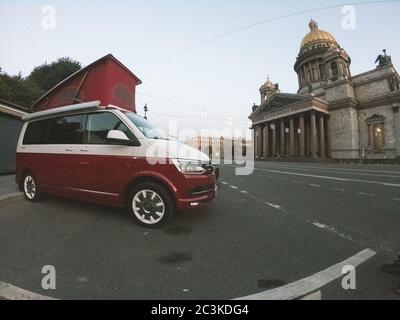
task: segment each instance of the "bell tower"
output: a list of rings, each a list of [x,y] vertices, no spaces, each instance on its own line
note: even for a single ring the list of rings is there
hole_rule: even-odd
[[[260,91],[261,99],[261,104],[269,100],[272,95],[280,92],[278,84],[274,84],[270,79],[268,75],[267,78],[267,80],[265,84],[262,85],[259,91]]]

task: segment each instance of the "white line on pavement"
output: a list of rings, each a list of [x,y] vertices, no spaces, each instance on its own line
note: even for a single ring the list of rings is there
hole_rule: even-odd
[[[363,180],[346,178],[341,178],[329,176],[315,175],[309,174],[305,174],[293,172],[280,171],[276,170],[263,169],[259,168],[255,168],[254,170],[263,171],[274,173],[289,175],[301,176],[322,179],[334,180],[339,181],[356,182],[374,184],[393,187],[400,187],[400,184],[391,183],[387,183],[378,181]]]
[[[335,188],[331,188],[331,190],[341,192],[345,192],[346,190],[345,189]]]
[[[369,193],[358,192],[358,194],[364,196],[373,197],[376,195]]]
[[[324,270],[309,277],[302,279],[281,287],[245,297],[233,299],[236,300],[292,300],[304,297],[318,290],[331,282],[343,277],[342,271],[344,267],[349,265],[355,268],[373,257],[377,253],[369,249],[365,249],[352,257],[342,262],[332,266]]]
[[[314,292],[300,299],[301,300],[308,300],[313,301],[313,300],[315,301],[322,300],[322,294],[320,290],[316,292]]]
[[[351,236],[338,231],[334,227],[326,225],[326,224],[321,223],[317,221],[312,222],[313,225],[319,228],[330,232],[340,237],[341,238],[352,241],[353,240]]]
[[[240,189],[237,187],[232,185],[229,187],[235,190]]]
[[[12,285],[4,282],[0,281],[0,297],[2,297],[9,300],[57,300],[57,299],[41,295]]]
[[[222,181],[220,182],[224,185],[228,185],[230,183],[224,182],[226,181]]]
[[[241,191],[242,194],[248,194],[248,191],[243,191],[245,190]]]
[[[309,184],[309,186],[316,187],[321,187],[321,185],[315,184]]]
[[[267,202],[264,202],[265,204],[273,208],[278,210],[282,210],[282,207],[279,205]]]
[[[400,171],[387,171],[371,170],[353,169],[339,168],[341,167],[335,168],[328,167],[324,167],[306,166],[308,167],[294,166],[282,165],[274,164],[273,167],[287,168],[291,169],[291,168],[308,171],[335,171],[339,173],[345,171],[352,172],[350,173],[356,172],[377,173],[384,173],[389,175],[390,176],[396,175],[400,175]],[[384,177],[388,175],[371,175],[374,176],[380,176]],[[368,174],[363,174],[366,175],[370,175]]]
[[[396,201],[400,201],[400,198],[390,198],[391,200]]]

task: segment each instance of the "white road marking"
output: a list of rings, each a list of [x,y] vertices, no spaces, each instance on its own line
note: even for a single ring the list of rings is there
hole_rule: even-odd
[[[304,184],[300,181],[292,181],[292,183],[297,184]]]
[[[309,184],[309,186],[316,187],[321,187],[321,185],[315,184]]]
[[[222,181],[220,182],[224,185],[228,185],[230,183],[224,182],[226,181]]]
[[[57,300],[57,299],[41,295],[12,285],[4,282],[0,281],[0,296],[6,299],[11,300]]]
[[[316,291],[328,284],[342,277],[343,277],[342,271],[344,267],[350,265],[355,268],[373,257],[377,253],[369,249],[365,249],[352,257],[342,262],[332,266],[322,271],[311,276],[294,282],[276,289],[266,291],[256,294],[244,297],[233,299],[234,300],[292,300],[307,296],[307,295]]]
[[[267,202],[264,202],[265,204],[273,208],[278,210],[282,210],[282,207],[279,205]]]
[[[322,300],[322,294],[320,290],[316,292],[314,292],[300,299],[301,300],[306,300],[315,301]]]
[[[248,194],[248,191],[243,191],[245,190],[241,191],[242,194]]]
[[[235,190],[240,189],[237,187],[232,185],[229,187]]]
[[[283,168],[287,168],[291,169],[291,168],[303,170],[308,171],[335,171],[338,173],[342,172],[343,173],[350,172],[354,174],[354,172],[378,173],[384,173],[388,175],[371,175],[372,176],[379,176],[386,177],[396,175],[400,175],[400,172],[396,171],[385,171],[373,170],[351,169],[342,168],[320,167],[310,166],[306,167],[296,166],[281,165],[275,164],[272,166],[276,167],[275,166]],[[364,175],[369,175],[371,174],[361,174]]]
[[[345,189],[337,188],[331,188],[331,190],[341,192],[345,192],[346,190]]]
[[[344,239],[352,241],[353,240],[351,236],[344,233],[340,232],[333,227],[331,226],[326,225],[322,223],[315,221],[312,224],[317,227],[324,230],[328,231]]]
[[[364,196],[373,197],[376,195],[369,193],[358,192],[358,194]]]
[[[376,184],[385,186],[396,187],[400,187],[400,184],[391,183],[387,183],[378,181],[363,180],[346,178],[341,178],[329,176],[306,174],[299,173],[274,170],[255,168],[254,170],[264,171],[281,174],[290,175],[309,177],[321,179],[335,180],[337,181],[358,182],[363,183]]]
[[[389,198],[393,201],[400,201],[400,198]]]

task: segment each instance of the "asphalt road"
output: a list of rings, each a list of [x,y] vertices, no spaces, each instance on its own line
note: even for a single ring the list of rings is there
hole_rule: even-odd
[[[150,230],[137,226],[125,210],[47,196],[41,203],[32,204],[23,200],[0,205],[0,280],[39,294],[62,299],[230,299],[253,294],[284,285],[314,274],[346,259],[367,248],[374,250],[377,254],[357,268],[357,290],[342,290],[340,280],[333,281],[321,289],[323,299],[400,299],[392,290],[400,277],[383,274],[379,269],[381,264],[392,260],[400,250],[400,166],[351,166],[275,163],[257,163],[254,173],[249,176],[236,176],[234,166],[222,166],[218,200],[201,208],[179,214],[169,225],[159,230]],[[57,273],[57,290],[46,291],[41,288],[41,270],[44,265],[54,265]]]

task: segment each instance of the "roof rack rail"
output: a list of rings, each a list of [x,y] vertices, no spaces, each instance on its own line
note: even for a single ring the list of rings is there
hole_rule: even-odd
[[[22,119],[24,121],[32,120],[35,119],[48,117],[52,115],[61,115],[75,112],[80,111],[88,111],[92,110],[99,109],[101,102],[99,101],[91,101],[93,102],[88,102],[77,104],[70,105],[42,111],[36,112],[23,116]]]

